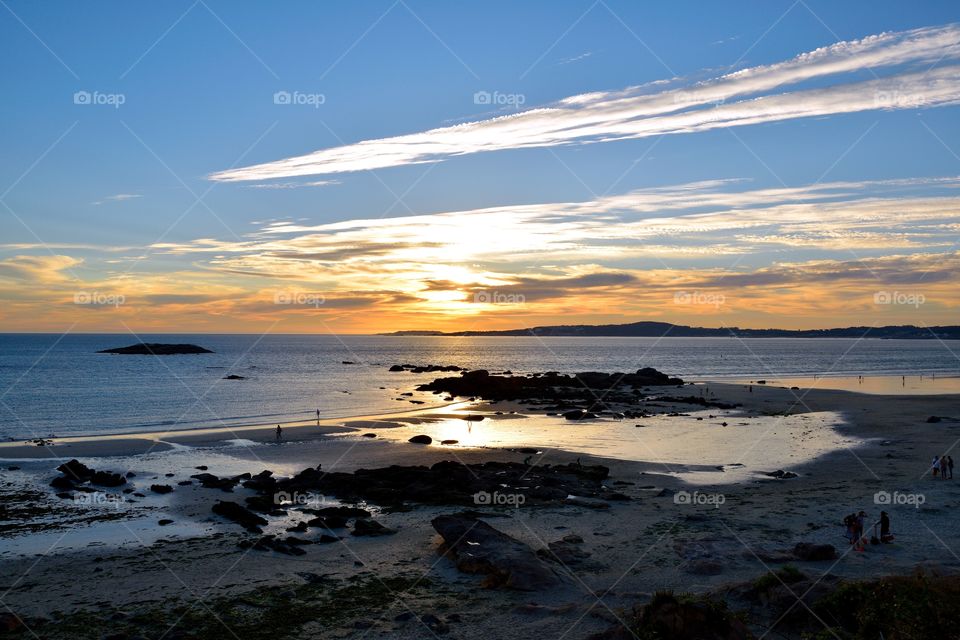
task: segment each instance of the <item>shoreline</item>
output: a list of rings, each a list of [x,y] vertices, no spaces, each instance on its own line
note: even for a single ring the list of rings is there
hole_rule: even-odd
[[[224,603],[243,602],[265,589],[298,590],[323,576],[320,585],[377,584],[410,576],[426,586],[409,604],[418,616],[435,611],[509,640],[540,633],[558,635],[575,626],[577,639],[606,629],[614,620],[591,615],[583,590],[598,594],[604,611],[628,610],[662,588],[698,594],[736,592],[735,586],[790,565],[814,579],[824,574],[852,580],[907,574],[919,566],[947,575],[960,574],[960,562],[947,550],[960,547],[960,537],[951,515],[960,498],[960,482],[935,481],[926,473],[932,453],[946,453],[960,437],[959,395],[873,395],[832,389],[793,390],[772,385],[708,384],[710,396],[742,405],[736,412],[753,416],[758,429],[749,445],[769,460],[778,437],[794,438],[801,449],[825,430],[810,415],[835,412],[845,417],[839,435],[858,439],[858,447],[841,447],[786,467],[798,475],[790,479],[751,477],[732,483],[721,483],[721,471],[704,472],[705,483],[691,482],[692,473],[669,473],[655,460],[643,462],[597,456],[548,447],[531,454],[513,449],[409,444],[405,429],[427,430],[472,424],[460,419],[466,413],[503,411],[503,415],[470,426],[485,435],[505,424],[510,432],[537,425],[535,417],[510,417],[511,404],[455,403],[442,410],[421,408],[379,416],[340,419],[354,429],[318,434],[315,422],[290,429],[312,437],[280,446],[218,446],[230,432],[204,434],[187,449],[100,460],[96,468],[118,470],[118,460],[137,474],[132,481],[146,496],[104,525],[85,522],[0,538],[0,573],[26,577],[9,583],[8,606],[24,616],[46,615],[52,610],[110,612],[102,603],[133,611],[189,600],[192,590],[207,588],[211,575],[222,576],[217,595]],[[238,486],[232,494],[194,485],[182,486],[201,462],[219,477],[268,469],[285,476],[319,464],[324,471],[345,472],[399,465],[432,465],[445,459],[464,463],[601,464],[610,468],[609,483],[629,498],[598,509],[586,502],[515,508],[486,507],[488,524],[537,550],[569,535],[581,540],[582,554],[554,569],[570,578],[557,588],[534,592],[480,589],[481,577],[463,574],[438,552],[439,539],[430,520],[463,507],[415,504],[401,510],[376,509],[373,517],[397,533],[376,539],[346,535],[330,545],[311,544],[303,557],[237,547],[249,534],[210,512],[213,500],[243,501],[251,492]],[[370,627],[389,637],[412,638],[423,628],[392,620],[405,611],[388,592],[374,610],[351,611],[330,633],[359,640]],[[854,553],[843,541],[840,521],[845,514],[864,508],[872,520],[883,507],[891,513],[897,542]],[[593,425],[619,437],[629,433],[651,446],[657,428],[715,433],[723,427],[691,411],[643,429],[607,418]],[[114,517],[108,507],[97,509],[48,497],[56,523],[96,515]],[[800,542],[835,545],[835,560],[799,561],[791,551]],[[10,481],[50,477],[51,459],[23,463],[23,470],[5,474]],[[924,495],[923,505],[876,502],[882,493]],[[590,432],[591,424],[560,422],[558,427],[568,438]],[[154,495],[144,487],[163,482],[175,487],[169,495]],[[124,536],[122,544],[105,544],[97,530]],[[379,423],[377,439],[359,438],[371,423]],[[78,590],[76,584],[95,579],[96,594]],[[283,531],[287,520],[271,520],[271,531]],[[712,504],[696,502],[695,497],[723,497]],[[162,517],[175,521],[167,528],[156,525]],[[268,425],[261,434],[254,436],[273,439]],[[944,416],[941,422],[927,423],[929,416]],[[13,553],[18,538],[25,554]]]
[[[258,442],[273,442],[276,422],[256,422],[241,425],[192,427],[180,429],[145,431],[122,431],[115,433],[92,433],[42,438],[54,447],[81,445],[81,450],[88,451],[92,449],[82,446],[97,443],[112,443],[111,453],[84,453],[90,456],[115,455],[135,455],[136,448],[132,443],[153,442],[162,448],[152,450],[170,450],[169,443],[180,444],[181,440],[207,444],[232,440],[237,438],[201,438],[206,435],[253,435]],[[916,387],[904,388],[902,393],[871,392],[865,389],[875,388],[870,382],[880,381],[884,389],[900,389],[894,382],[901,379],[900,375],[884,375],[862,376],[867,388],[857,384],[858,376],[839,374],[823,376],[790,376],[768,377],[763,384],[755,382],[765,378],[736,376],[692,380],[687,384],[702,388],[713,387],[723,389],[753,385],[757,388],[789,388],[797,382],[815,382],[800,388],[800,392],[827,391],[858,393],[871,397],[885,396],[898,397],[937,397],[955,395],[960,396],[960,375],[942,376],[929,381],[948,383],[951,389],[917,393]],[[311,437],[349,433],[353,430],[341,426],[346,422],[372,421],[386,423],[409,418],[434,418],[440,410],[450,409],[455,413],[461,409],[472,407],[477,411],[493,411],[490,402],[459,400],[395,411],[353,414],[283,422],[279,422],[285,433],[288,429],[295,435]],[[32,459],[25,452],[46,450],[47,446],[36,446],[35,439],[0,442],[0,460],[15,460]],[[57,455],[39,455],[35,459],[48,459]],[[123,449],[124,443],[130,443],[130,449]]]

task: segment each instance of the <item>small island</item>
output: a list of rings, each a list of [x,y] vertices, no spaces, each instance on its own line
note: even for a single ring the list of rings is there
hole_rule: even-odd
[[[140,343],[128,346],[108,349],[98,351],[98,353],[104,353],[130,355],[166,355],[199,354],[212,353],[214,352],[197,345],[189,344]]]

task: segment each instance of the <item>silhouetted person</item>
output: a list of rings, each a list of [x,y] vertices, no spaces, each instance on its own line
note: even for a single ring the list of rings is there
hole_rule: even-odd
[[[316,410],[316,416],[317,424],[319,427],[320,419],[320,411],[318,407]]]
[[[881,511],[880,523],[880,541],[886,543],[890,543],[893,537],[890,532],[890,520],[888,515],[885,511]]]
[[[947,456],[947,466],[949,474],[949,479],[953,479],[953,470],[954,464],[951,456]]]
[[[276,428],[276,440],[278,443],[282,441],[282,431],[281,426],[279,423]]]

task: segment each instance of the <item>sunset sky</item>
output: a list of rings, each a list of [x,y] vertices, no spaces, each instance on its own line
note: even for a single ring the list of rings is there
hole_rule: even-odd
[[[653,320],[708,326],[809,328],[860,325],[960,323],[960,5],[948,2],[833,2],[649,3],[627,2],[480,2],[255,3],[218,1],[78,4],[1,0],[3,154],[0,167],[0,331],[365,333],[409,329],[473,330]]]

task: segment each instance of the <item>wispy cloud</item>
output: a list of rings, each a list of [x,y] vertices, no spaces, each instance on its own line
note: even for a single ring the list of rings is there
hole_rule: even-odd
[[[118,193],[120,194],[117,194],[106,196],[100,200],[92,202],[93,205],[101,205],[107,202],[117,202],[140,198],[143,196],[139,194]]]
[[[840,42],[779,63],[748,68],[687,86],[673,79],[618,91],[604,91],[571,96],[553,105],[504,116],[405,135],[358,142],[272,162],[218,172],[209,177],[218,181],[253,181],[366,170],[439,161],[466,154],[511,149],[593,143],[699,131],[878,109],[931,108],[960,102],[960,66],[944,64],[960,59],[960,26],[954,24],[871,36],[860,40]],[[834,76],[844,76],[835,84],[813,87],[804,86],[784,92],[787,86],[822,82]],[[867,80],[860,79],[856,73],[867,69],[889,75]]]
[[[300,182],[285,182],[261,183],[245,185],[248,188],[274,190],[283,190],[327,186],[340,184],[340,180],[316,180],[318,181]]]

